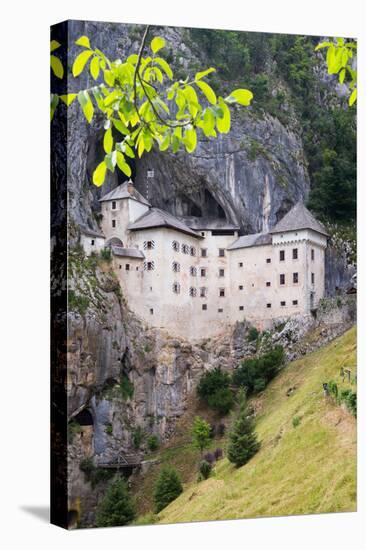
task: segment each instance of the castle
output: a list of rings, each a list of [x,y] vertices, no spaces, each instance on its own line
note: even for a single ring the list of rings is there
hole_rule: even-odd
[[[213,336],[238,321],[248,320],[261,329],[269,328],[273,323],[297,314],[311,314],[324,294],[325,282],[325,252],[328,236],[326,230],[299,201],[269,232],[238,236],[239,227],[221,219],[197,218],[179,218],[152,206],[129,181],[120,185],[100,199],[102,214],[102,234],[88,231],[82,232],[82,243],[87,254],[107,246],[112,250],[114,267],[130,308],[150,326],[167,329],[171,334],[194,339]]]

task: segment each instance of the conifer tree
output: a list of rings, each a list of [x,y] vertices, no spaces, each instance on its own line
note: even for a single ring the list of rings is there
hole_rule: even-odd
[[[158,513],[181,494],[183,490],[182,484],[179,476],[175,469],[174,469],[166,465],[161,471],[155,486],[154,495],[155,507],[156,513]]]
[[[260,446],[254,429],[254,424],[252,419],[249,415],[248,407],[245,393],[244,391],[239,394],[239,412],[237,417],[229,434],[228,457],[229,461],[236,465],[238,467],[242,466],[248,462],[252,456],[254,456],[259,449]]]
[[[135,517],[134,504],[128,490],[127,484],[123,478],[119,478],[118,480],[112,481],[107,490],[105,496],[97,510],[96,521],[97,527],[102,527],[121,526],[130,523]]]

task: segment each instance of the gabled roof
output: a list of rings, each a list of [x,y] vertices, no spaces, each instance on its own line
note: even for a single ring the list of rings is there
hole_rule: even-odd
[[[266,245],[272,243],[272,236],[268,233],[255,233],[257,234],[252,234],[239,237],[237,240],[228,247],[228,250],[232,250],[257,246]]]
[[[99,232],[85,227],[80,225],[80,231],[85,235],[94,237],[105,238],[105,236],[99,230]]]
[[[191,216],[189,217],[179,217],[180,221],[181,220],[192,229],[195,230],[239,230],[240,228],[239,226],[228,222],[224,219],[220,218],[198,217]]]
[[[144,259],[145,257],[144,253],[140,250],[135,248],[126,248],[115,245],[112,245],[111,248],[114,255],[122,257],[127,257]]]
[[[318,221],[304,205],[303,203],[299,202],[274,226],[270,233],[279,233],[296,230],[305,229],[311,229],[326,236],[329,236],[323,225]]]
[[[152,208],[147,212],[145,213],[134,222],[129,224],[127,228],[133,231],[157,227],[166,227],[174,229],[190,235],[197,238],[202,238],[202,237],[185,224],[185,223],[172,215],[164,211],[157,208]]]
[[[149,202],[141,195],[133,185],[132,181],[130,179],[129,181],[119,185],[114,189],[99,199],[99,202],[109,201],[123,199],[130,199],[135,200],[144,204],[148,206],[151,206]]]

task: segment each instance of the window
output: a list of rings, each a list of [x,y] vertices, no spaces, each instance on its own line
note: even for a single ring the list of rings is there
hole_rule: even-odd
[[[280,261],[284,261],[285,259],[285,252],[284,250],[280,250],[279,253],[279,257]]]
[[[201,277],[206,277],[206,268],[202,268],[201,267],[200,272]]]
[[[200,290],[200,297],[206,297],[207,295],[207,288],[205,287],[201,287]]]
[[[219,269],[219,277],[224,277],[225,273],[225,270],[223,269]]]
[[[286,301],[281,301],[280,303],[281,307],[287,306],[286,305]]]
[[[192,297],[196,297],[197,293],[197,289],[194,287],[190,287],[189,291],[189,295]]]
[[[150,308],[150,314],[153,314],[154,312],[153,308]]]
[[[174,282],[172,288],[174,293],[179,294],[180,292],[180,284],[176,282]]]
[[[119,265],[119,269],[122,269],[122,265],[120,263]]]
[[[242,311],[244,310],[244,306],[239,306],[239,310]]]
[[[239,290],[243,290],[243,285],[239,285],[238,289],[239,287]]]
[[[267,264],[270,264],[271,262],[271,258],[267,258],[266,261]]]
[[[299,249],[295,248],[293,249],[292,250],[292,257],[294,260],[298,259],[298,250]]]
[[[296,284],[300,281],[299,280],[298,273],[296,272],[294,273],[293,274],[293,283]]]
[[[243,267],[243,262],[239,262],[238,266],[241,268]]]
[[[293,300],[292,303],[295,307],[296,306],[298,305],[298,300]]]
[[[271,286],[271,282],[267,281],[266,283],[266,287],[270,287]]]
[[[207,250],[206,248],[202,248],[201,251],[201,257],[207,257]]]
[[[219,308],[218,311],[218,313],[223,313],[223,309],[221,308]]]
[[[187,254],[189,254],[189,246],[185,244],[182,244],[181,251],[182,249],[182,253]]]
[[[224,288],[220,288],[219,291],[219,297],[225,297],[225,290]]]
[[[116,208],[116,201],[112,201],[112,209],[115,210]]]
[[[128,271],[130,270],[130,264],[126,264],[125,266],[125,270]]]
[[[225,255],[225,249],[221,248],[219,250],[219,257],[224,257]]]
[[[196,256],[196,248],[192,246],[190,248],[190,255],[192,256]]]
[[[205,232],[201,232],[201,236],[204,237],[205,237]]]
[[[136,271],[140,270],[139,269],[138,265],[137,267],[136,265]]]
[[[202,304],[202,310],[205,310],[206,312],[207,308],[207,304]]]
[[[284,285],[285,283],[285,274],[280,274],[280,285]]]
[[[116,226],[116,220],[112,220],[112,227],[115,228]]]
[[[191,266],[190,269],[190,275],[192,276],[196,276],[197,274],[197,268],[193,266]]]
[[[173,272],[180,272],[180,265],[179,263],[174,261],[172,264],[172,268]]]
[[[311,273],[311,284],[314,284],[315,282],[315,274],[313,273]]]
[[[172,247],[174,251],[179,252],[180,246],[178,242],[177,241],[173,241],[172,243]]]
[[[148,169],[147,172],[147,178],[153,178],[154,176],[154,169]]]
[[[155,247],[155,242],[154,240],[150,240],[148,241],[144,241],[143,246],[144,250],[149,249],[154,249]]]
[[[94,246],[95,242],[95,241],[93,238],[91,241],[91,246]]]
[[[313,249],[311,249],[311,260],[314,261],[315,257],[315,250]]]
[[[152,261],[148,262],[144,262],[144,270],[146,270],[151,271],[149,270],[154,270],[155,267],[154,262],[155,261]]]
[[[271,308],[271,303],[267,303],[266,306],[268,309]]]

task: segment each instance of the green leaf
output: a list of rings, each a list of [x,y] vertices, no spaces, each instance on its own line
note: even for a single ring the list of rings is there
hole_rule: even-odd
[[[58,41],[54,40],[52,40],[50,44],[50,51],[52,52],[60,47],[61,45]]]
[[[223,113],[223,116],[216,119],[216,125],[219,132],[225,134],[229,132],[231,124],[231,116],[229,107],[226,104],[223,99],[224,98],[219,97],[218,102],[219,105]]]
[[[158,63],[167,75],[170,80],[173,78],[173,72],[169,65],[163,58],[158,57],[154,59],[154,63]]]
[[[102,161],[93,172],[93,182],[96,186],[100,186],[104,183],[107,167],[106,162]]]
[[[71,94],[61,95],[60,94],[60,99],[65,103],[68,108],[77,96],[77,94],[75,93],[69,93]]]
[[[344,67],[343,70],[342,68],[339,74],[339,82],[342,83],[343,83],[345,78],[346,70]]]
[[[99,57],[95,56],[94,56],[90,64],[90,72],[95,81],[96,80],[97,80],[99,75],[100,69],[100,61]]]
[[[190,128],[185,130],[185,132],[183,141],[185,145],[186,149],[188,153],[192,153],[196,148],[197,144],[197,136],[196,131],[194,128]]]
[[[164,137],[162,141],[160,142],[159,147],[160,151],[164,151],[168,149],[170,144],[170,133],[168,132]]]
[[[104,79],[106,83],[110,86],[114,86],[115,78],[114,73],[110,70],[105,70],[104,73]]]
[[[78,100],[83,110],[83,112],[85,116],[89,123],[90,123],[93,117],[94,112],[94,108],[89,95],[87,91],[80,91],[78,94]]]
[[[357,88],[354,88],[350,96],[349,101],[349,106],[352,106],[355,102],[357,98]]]
[[[73,64],[72,71],[73,76],[75,77],[79,76],[82,72],[86,64],[89,59],[93,54],[93,52],[89,50],[84,50],[86,51],[81,52],[76,58]]]
[[[77,40],[76,40],[75,44],[81,46],[85,47],[90,49],[90,42],[88,37],[84,35]]]
[[[217,100],[216,95],[212,88],[205,82],[201,81],[197,81],[196,84],[201,90],[211,104],[216,104]]]
[[[138,155],[141,159],[141,157],[145,149],[145,147],[143,133],[141,132],[139,136],[138,142],[137,153],[138,151]]]
[[[150,47],[154,54],[156,53],[165,46],[165,39],[160,37],[155,37],[151,42],[151,43]]]
[[[115,168],[117,157],[117,151],[114,151],[104,156],[106,157],[104,159],[104,160],[108,169],[113,173]]]
[[[195,81],[197,81],[201,79],[207,75],[213,72],[216,72],[216,69],[212,67],[208,69],[200,72],[196,73],[195,77]]]
[[[105,133],[104,135],[103,144],[104,150],[107,154],[111,152],[113,147],[113,140],[112,131],[110,127]]]
[[[118,131],[122,134],[124,135],[128,135],[129,133],[129,131],[126,125],[120,120],[116,119],[112,119],[113,124]]]
[[[62,64],[59,58],[53,55],[52,54],[50,59],[51,63],[51,67],[55,76],[59,78],[60,79],[62,79],[64,74],[64,69]]]
[[[137,54],[133,54],[131,55],[127,58],[127,62],[132,64],[136,64],[138,60],[138,56]]]
[[[51,94],[50,100],[51,98],[50,107],[50,115],[51,121],[52,121],[54,114],[55,111],[59,101],[59,96],[56,94]]]
[[[124,143],[124,150],[125,154],[131,158],[134,158],[135,156],[135,154],[131,147],[126,143]]]
[[[130,166],[125,162],[125,158],[123,154],[121,152],[117,151],[117,164],[120,170],[128,177],[130,177],[132,172]]]
[[[315,52],[316,51],[323,48],[328,47],[333,45],[333,43],[329,42],[323,42],[319,43],[315,48]]]
[[[253,93],[249,90],[245,89],[237,89],[233,91],[232,91],[228,97],[226,99],[227,102],[231,103],[235,102],[240,104],[244,106],[249,106],[251,101],[253,97]]]

